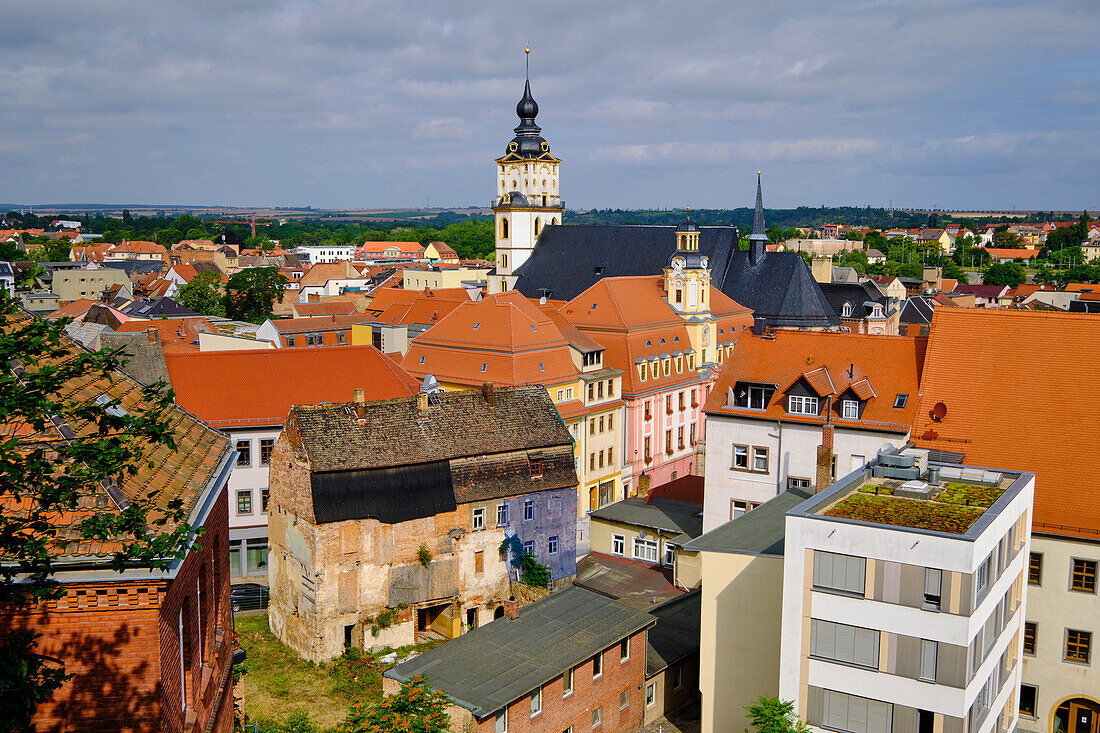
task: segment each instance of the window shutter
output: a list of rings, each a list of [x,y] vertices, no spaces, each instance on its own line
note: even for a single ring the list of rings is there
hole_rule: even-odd
[[[848,730],[848,696],[831,691],[826,690],[824,702],[824,726],[839,730]]]
[[[855,634],[855,650],[854,663],[869,667],[878,668],[878,661],[879,632],[866,629],[856,629]]]
[[[921,640],[921,650],[920,671],[919,676],[921,680],[935,681],[936,677],[937,642],[928,640]]]
[[[848,585],[843,586],[848,590],[862,595],[865,591],[865,558],[848,557],[847,560],[848,571],[847,575]]]
[[[868,733],[890,733],[891,729],[892,706],[888,704],[874,701],[868,701],[867,730]]]
[[[868,733],[868,700],[864,698],[849,696],[848,701],[848,724],[847,729],[853,733]]]
[[[841,661],[850,662],[854,661],[855,651],[855,627],[844,625],[835,625],[836,639],[835,658]]]
[[[939,596],[941,587],[941,571],[937,569],[926,568],[925,573],[925,587],[924,592],[928,595]]]
[[[813,582],[815,586],[826,587],[832,585],[832,554],[820,551],[815,551],[814,576]]]

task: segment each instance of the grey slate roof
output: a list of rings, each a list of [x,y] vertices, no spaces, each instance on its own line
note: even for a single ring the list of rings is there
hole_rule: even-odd
[[[701,592],[697,590],[675,599],[649,611],[657,620],[656,625],[647,632],[647,642],[646,677],[649,678],[694,652],[698,652],[700,645],[701,611]]]
[[[681,544],[700,535],[702,531],[701,505],[695,503],[660,497],[653,498],[649,501],[635,496],[609,505],[592,512],[591,516],[595,518],[677,533],[678,537],[674,541]]]
[[[901,323],[930,324],[935,306],[935,301],[931,298],[927,296],[912,296],[907,299],[899,317]]]
[[[516,270],[518,290],[528,297],[539,297],[546,294],[555,299],[571,300],[602,278],[660,274],[675,249],[675,226],[632,226],[568,225],[545,227],[530,258]],[[769,325],[803,327],[840,325],[838,320],[798,252],[767,252],[755,265],[750,262],[749,251],[738,250],[733,227],[700,227],[699,253],[710,258],[712,284],[737,302],[753,310],[756,317],[766,319]]]
[[[801,489],[789,489],[745,514],[716,528],[687,544],[684,549],[695,551],[710,551],[752,555],[783,556],[784,548],[785,518],[787,511],[814,495],[812,491]]]
[[[99,348],[122,348],[122,358],[127,361],[120,369],[141,384],[146,386],[158,382],[170,383],[160,337],[150,341],[145,332],[118,333],[107,331],[99,335]]]
[[[884,316],[892,313],[888,300],[874,284],[868,281],[855,283],[827,283],[821,285],[821,291],[836,315],[839,316],[843,311],[843,304],[847,302],[852,306],[853,317],[865,317],[871,314],[871,309],[863,305],[868,302],[882,304]]]
[[[163,297],[148,301],[136,300],[120,310],[125,314],[146,319],[163,318],[174,318],[199,317],[199,314],[181,305],[170,298]]]
[[[446,693],[458,704],[482,719],[592,656],[656,621],[647,613],[633,609],[598,593],[575,586],[553,594],[520,610],[516,619],[498,619],[386,671],[384,676],[403,682],[417,675],[426,676],[431,687]]]

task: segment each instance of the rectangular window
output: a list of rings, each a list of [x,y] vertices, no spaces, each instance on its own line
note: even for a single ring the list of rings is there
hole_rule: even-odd
[[[658,547],[655,541],[648,540],[637,538],[633,538],[633,558],[656,563],[658,556]]]
[[[768,473],[768,449],[761,447],[753,447],[753,471]]]
[[[749,446],[735,445],[733,447],[733,468],[743,470],[748,470],[749,450]]]
[[[593,679],[598,678],[602,676],[602,652],[596,654],[593,658]]]
[[[665,430],[665,452],[669,455],[673,454],[672,433],[672,429]]]
[[[673,690],[680,690],[683,686],[683,666],[678,666],[674,669],[673,676]]]
[[[495,721],[495,733],[507,733],[507,708],[504,708],[496,712]]]
[[[646,688],[645,704],[647,708],[652,707],[655,702],[655,683],[649,683]]]
[[[594,401],[595,397],[595,387],[594,383],[589,383],[587,387],[588,399],[589,403],[590,402]]]
[[[605,432],[605,421],[603,416],[602,415],[599,419],[599,433],[602,433],[601,434]]]
[[[680,426],[678,429],[677,439],[678,437],[678,449],[681,450],[685,448],[684,437],[684,427]]]
[[[289,334],[286,338],[286,347],[292,348],[296,346],[296,341],[295,336]]]
[[[607,449],[607,457],[608,465],[613,465],[613,454],[614,450],[612,446]]]
[[[696,443],[696,424],[694,421],[690,426],[690,443],[693,447]]]
[[[260,461],[261,465],[270,465],[271,461],[271,455],[273,450],[275,439],[270,438],[260,440]]]
[[[573,682],[574,668],[570,667],[563,674],[563,698],[567,697],[573,693]]]
[[[548,539],[548,554],[556,554],[558,551],[558,536],[550,536]]]
[[[269,496],[269,489],[265,488],[260,490],[261,494],[261,511],[266,514],[268,512]]]
[[[788,413],[795,414],[809,414],[814,415],[818,414],[818,405],[819,401],[817,397],[806,397],[795,395],[788,395]]]
[[[845,419],[858,419],[859,415],[859,404],[857,400],[844,400],[842,403],[842,414]]]
[[[237,492],[237,511],[238,515],[247,515],[252,513],[252,494],[251,490],[241,490]]]
[[[1091,632],[1087,631],[1068,629],[1066,635],[1065,661],[1070,661],[1088,664],[1090,659],[1091,643]]]
[[[595,729],[602,725],[602,707],[596,707],[592,712],[592,728]]]
[[[666,399],[666,414],[670,415],[673,413],[672,404],[672,396],[667,394]]]
[[[691,402],[691,407],[698,407],[697,396],[697,390],[693,388],[690,392]]]
[[[992,566],[992,554],[983,561],[975,574],[975,597],[976,601],[980,599],[984,591],[988,590]]]
[[[686,409],[685,395],[685,391],[679,391],[678,396],[679,410],[682,411]]]
[[[938,647],[937,642],[930,640],[921,640],[921,655],[920,662],[919,679],[923,681],[936,682],[936,668]]]
[[[337,338],[338,344],[346,344],[346,334],[342,331],[337,331]]]
[[[595,433],[596,422],[595,418],[591,418],[589,423],[590,431],[590,435],[594,435]]]
[[[530,474],[531,478],[541,478],[543,474],[543,462],[542,458],[533,458],[529,460]]]
[[[758,409],[762,410],[766,407],[765,390],[763,387],[748,387],[748,402],[747,404],[750,409]]]
[[[524,521],[528,521],[533,519],[534,508],[534,504],[533,500],[527,499],[524,502],[523,513],[523,517]]]
[[[614,380],[610,378],[607,382],[607,392],[609,397],[613,397],[615,393],[614,388]]]
[[[640,380],[644,382],[648,379],[648,364],[644,362],[639,364],[639,368]]]
[[[800,489],[807,489],[810,487],[811,483],[810,479],[806,478],[793,477],[789,476],[787,480],[787,486],[788,490],[797,488]]]
[[[866,562],[865,558],[846,555],[816,550],[814,554],[813,585],[816,588],[863,596],[865,592],[865,580]]]
[[[595,461],[596,455],[594,452],[590,454],[590,471],[594,471],[596,466],[595,465]]]
[[[646,462],[650,462],[652,460],[651,445],[651,437],[647,435],[644,439],[644,458]]]
[[[1075,558],[1072,561],[1072,571],[1070,589],[1074,591],[1096,593],[1096,588],[1097,562],[1093,560],[1079,559]]]
[[[625,552],[625,539],[624,535],[614,534],[612,536],[612,553],[618,555],[623,555]]]
[[[475,565],[475,573],[480,574],[484,572],[484,551],[475,551],[474,555]]]
[[[620,643],[620,663],[622,663],[629,660],[629,638],[623,639]]]
[[[534,541],[523,541],[524,555],[534,555]]]
[[[645,420],[649,420],[652,418],[651,407],[651,402],[648,400],[644,402],[644,416]]]
[[[598,464],[601,469],[605,464],[605,460],[604,456],[605,454],[604,450],[600,450],[598,454],[599,459],[598,460]]]
[[[601,380],[601,382],[597,383],[597,399],[604,399],[604,384]]]
[[[759,503],[737,500],[731,500],[730,520],[732,520],[737,518],[756,507]]]
[[[1023,654],[1036,655],[1037,633],[1037,624],[1034,622],[1025,622],[1024,626],[1023,643]]]
[[[879,669],[879,631],[814,619],[811,622],[811,656],[851,665],[874,669]]]
[[[559,402],[563,401],[564,397],[564,391],[562,390],[558,390],[556,394],[556,401]]]
[[[251,466],[251,455],[250,453],[251,441],[247,440],[238,440],[236,446],[238,453],[236,466]]]
[[[531,717],[535,717],[541,713],[541,687],[531,693],[530,699],[531,707]]]
[[[669,377],[670,373],[671,358],[667,358],[662,360],[663,366],[663,373],[665,377]]]
[[[474,508],[472,516],[472,530],[483,530],[485,526],[485,512],[484,508]]]
[[[666,545],[663,560],[663,564],[668,567],[673,567],[675,564],[676,551],[675,546],[666,543]]]
[[[942,595],[941,596],[942,580],[942,570],[931,568],[926,568],[924,580],[924,595],[922,608],[926,610],[939,611],[941,607]]]
[[[1043,557],[1042,553],[1030,552],[1028,571],[1028,583],[1032,585],[1041,585],[1042,577],[1042,565]]]
[[[1019,711],[1020,715],[1030,717],[1036,717],[1037,687],[1030,685],[1022,684],[1020,688]]]
[[[823,690],[823,710],[821,723],[823,727],[850,733],[889,733],[892,729],[892,706],[886,703],[828,690]],[[816,722],[810,719],[810,723]]]
[[[503,503],[498,505],[497,510],[497,526],[503,526],[507,524],[509,518],[508,505]]]
[[[624,710],[628,707],[629,701],[628,690],[624,690],[620,693],[619,700],[619,709]]]

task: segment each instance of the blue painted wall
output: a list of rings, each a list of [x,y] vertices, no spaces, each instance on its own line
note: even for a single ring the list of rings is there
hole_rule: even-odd
[[[567,577],[576,573],[576,545],[578,506],[578,493],[574,487],[563,489],[526,494],[505,499],[509,514],[505,528],[513,530],[515,534],[506,541],[513,568],[513,577],[518,580],[518,570],[523,551],[524,543],[533,543],[532,551],[539,562],[551,569],[553,580]],[[525,519],[525,505],[527,501],[531,503],[532,519]],[[550,553],[550,537],[557,537],[556,552]]]

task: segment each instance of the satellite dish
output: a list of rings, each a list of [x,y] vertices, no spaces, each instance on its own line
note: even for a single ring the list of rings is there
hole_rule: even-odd
[[[941,422],[947,414],[947,407],[944,402],[940,401],[933,406],[931,414],[932,418],[937,422]]]

